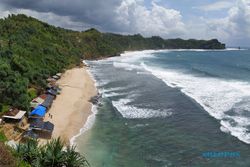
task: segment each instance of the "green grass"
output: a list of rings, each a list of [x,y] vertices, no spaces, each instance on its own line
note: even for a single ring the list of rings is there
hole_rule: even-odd
[[[3,132],[1,130],[0,133],[0,142],[4,142],[8,140],[7,139]]]
[[[8,111],[10,107],[9,105],[1,104],[0,105],[0,113],[3,113]]]
[[[30,88],[29,87],[28,92],[30,99],[33,99],[37,97],[37,90],[34,88]]]
[[[0,117],[6,113],[8,110],[9,112],[10,106],[9,105],[1,104],[0,105]]]
[[[24,161],[21,161],[21,162],[18,167],[31,167],[31,165],[30,165]]]

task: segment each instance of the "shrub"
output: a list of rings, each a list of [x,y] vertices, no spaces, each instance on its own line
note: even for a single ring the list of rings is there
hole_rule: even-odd
[[[14,156],[13,156],[8,147],[5,146],[3,142],[0,142],[0,166],[3,167],[15,167],[16,165],[16,160]]]
[[[37,97],[37,90],[34,88],[29,88],[28,90],[28,94],[30,99],[35,99],[33,98]]]
[[[0,142],[4,142],[8,140],[7,139],[3,132],[1,130],[0,133]]]

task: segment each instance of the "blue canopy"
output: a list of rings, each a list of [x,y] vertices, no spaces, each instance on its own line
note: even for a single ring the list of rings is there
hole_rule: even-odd
[[[30,116],[35,115],[42,117],[44,117],[46,112],[46,108],[40,105],[34,109],[30,114]]]

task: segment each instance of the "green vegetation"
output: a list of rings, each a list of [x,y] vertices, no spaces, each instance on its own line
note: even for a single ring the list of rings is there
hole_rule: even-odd
[[[149,38],[145,38],[139,34],[133,35],[123,35],[108,33],[101,33],[94,29],[91,29],[86,31],[79,34],[77,38],[79,43],[77,43],[78,47],[83,47],[84,59],[97,59],[101,57],[108,57],[118,55],[124,51],[142,50],[149,49],[224,49],[225,45],[220,43],[217,39],[207,40],[209,41],[203,40],[198,40],[192,39],[188,40],[178,39],[169,39],[165,40],[158,36],[154,36]]]
[[[16,167],[16,160],[14,156],[12,154],[10,150],[7,146],[5,146],[3,142],[0,142],[0,166],[3,167]]]
[[[89,165],[86,159],[77,152],[75,151],[75,147],[70,147],[68,146],[64,151],[63,144],[59,138],[51,141],[45,145],[43,146],[38,146],[38,142],[35,140],[30,140],[23,144],[19,144],[15,150],[14,149],[17,159],[18,157],[19,161],[24,162],[31,165],[31,166],[42,167],[46,166],[53,167],[63,167],[61,166],[70,167],[85,167],[89,166]]]
[[[18,167],[33,167],[31,165],[24,161],[20,161],[22,162],[18,163]]]
[[[44,88],[46,85],[45,79],[63,69],[73,64],[78,63],[81,57],[81,51],[74,46],[71,37],[75,32],[54,27],[30,17],[23,15],[12,15],[5,19],[0,19],[0,98],[0,104],[5,104],[17,107],[23,109],[28,109],[30,99],[35,95],[35,91],[28,91],[28,87],[36,87],[36,89]]]
[[[34,88],[29,88],[28,90],[28,94],[31,100],[32,99],[33,99],[38,96],[37,90]]]
[[[0,142],[4,142],[8,140],[7,139],[3,132],[2,132],[0,128]]]
[[[215,39],[209,41],[192,39],[188,40],[174,39],[165,40],[159,37],[144,38],[140,34],[132,35],[121,35],[109,33],[102,33],[94,29],[92,29],[82,32],[68,30],[52,26],[33,18],[22,15],[10,15],[8,18],[0,19],[0,102],[1,106],[9,105],[23,109],[28,110],[29,106],[29,101],[36,96],[37,92],[29,88],[35,88],[39,92],[43,90],[46,85],[45,79],[48,77],[80,63],[80,59],[97,59],[103,57],[119,55],[122,51],[129,50],[158,49],[190,48],[197,49],[222,49],[226,47]]]
[[[3,144],[3,142],[0,142],[0,166],[17,167],[46,167],[44,166],[53,167],[63,167],[61,166],[70,167],[86,167],[90,166],[85,158],[77,152],[75,151],[75,147],[69,147],[69,146],[65,149],[63,148],[63,144],[61,140],[58,138],[59,139],[54,139],[48,143],[43,146],[39,146],[37,141],[35,140],[29,140],[25,143],[18,144],[16,148],[11,148]]]
[[[8,111],[10,106],[8,105],[0,104],[0,115],[1,115]]]

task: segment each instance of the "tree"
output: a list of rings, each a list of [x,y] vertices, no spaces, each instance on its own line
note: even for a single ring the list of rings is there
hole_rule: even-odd
[[[59,167],[63,166],[65,160],[63,148],[63,144],[60,139],[60,138],[56,139],[55,139],[46,144],[41,150],[41,155],[40,164],[43,166]]]
[[[58,139],[54,139],[49,142],[43,146],[39,146],[37,140],[29,140],[25,143],[19,144],[15,150],[17,156],[20,160],[21,161],[19,162],[24,161],[28,163],[32,166],[41,167],[49,166],[50,167],[86,167],[90,166],[87,161],[82,155],[75,151],[75,147],[73,145],[72,147],[68,146],[65,150],[64,147],[63,142],[62,142],[59,137]]]
[[[66,159],[65,160],[64,165],[68,167],[81,167],[90,166],[90,165],[86,159],[77,152],[76,153],[75,148],[73,145],[72,147],[68,146],[64,156],[65,156]]]
[[[39,149],[37,140],[29,140],[24,144],[18,144],[16,150],[15,149],[17,156],[18,157],[19,157],[21,161],[24,161],[32,165],[33,164],[35,164],[38,160],[40,156],[40,151]]]

